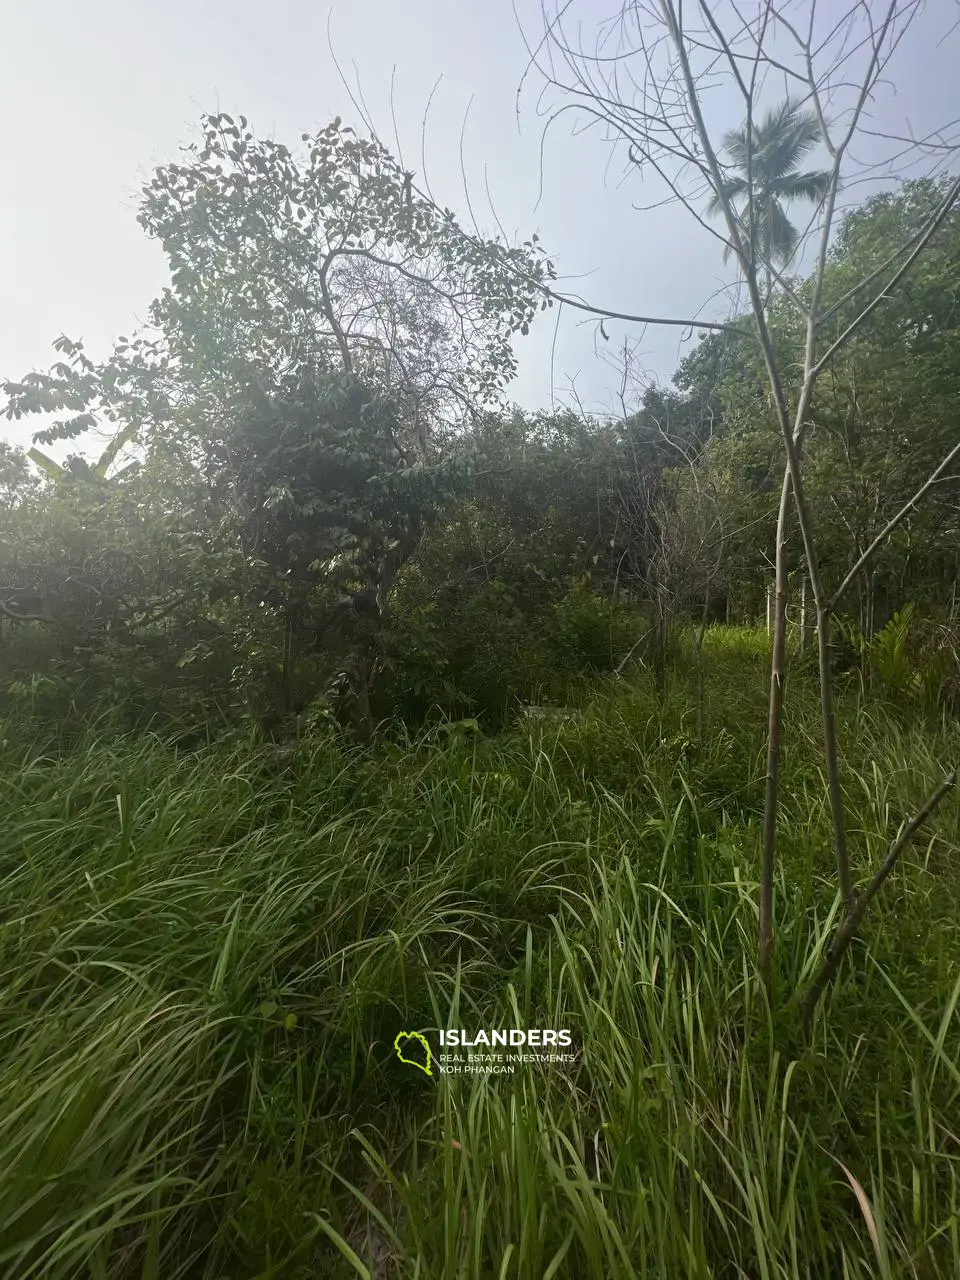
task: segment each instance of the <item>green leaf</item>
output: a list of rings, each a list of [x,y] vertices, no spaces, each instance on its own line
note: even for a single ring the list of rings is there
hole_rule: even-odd
[[[111,464],[121,450],[137,436],[138,430],[136,423],[130,423],[120,430],[109,444],[93,468],[95,474],[101,478],[105,478]]]
[[[40,450],[34,447],[28,450],[27,456],[39,467],[50,476],[56,478],[62,476],[64,471],[63,467],[54,460]]]

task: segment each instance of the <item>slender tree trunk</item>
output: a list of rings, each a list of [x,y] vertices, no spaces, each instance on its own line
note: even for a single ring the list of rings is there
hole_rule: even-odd
[[[773,922],[773,886],[782,727],[783,684],[786,649],[786,520],[792,494],[804,542],[810,584],[816,610],[821,712],[826,773],[833,826],[838,880],[845,905],[851,904],[853,895],[846,839],[845,813],[840,781],[830,653],[830,603],[823,590],[808,511],[801,489],[794,494],[793,474],[800,476],[795,439],[787,433],[789,464],[785,472],[778,516],[775,565],[775,599],[768,726],[767,771],[761,863],[759,948],[760,969],[770,990],[772,975]]]
[[[807,592],[808,582],[806,572],[804,568],[801,579],[800,624],[800,652],[806,652],[810,643],[810,616],[808,606]]]
[[[768,635],[771,635],[773,630],[774,598],[777,587],[767,584],[766,591],[766,630]]]
[[[698,625],[694,629],[695,670],[696,676],[696,728],[698,743],[703,745],[705,737],[705,686],[703,652],[703,642],[707,622],[710,600],[710,592],[708,587],[705,593],[703,607]]]
[[[873,686],[873,665],[869,658],[868,644],[872,637],[870,599],[870,577],[868,568],[864,570],[857,580],[858,607],[860,640],[859,645],[858,666],[861,682],[861,691],[866,692],[871,691]]]
[[[786,551],[786,526],[792,487],[789,471],[785,471],[777,522],[775,560],[775,581],[772,599],[769,586],[767,594],[767,629],[773,633],[769,697],[764,812],[761,855],[759,904],[759,967],[768,992],[772,994],[774,930],[773,894],[780,766],[781,757],[783,690],[786,666],[786,612],[787,590]]]
[[[849,910],[853,900],[853,887],[847,854],[845,816],[845,809],[840,780],[831,658],[832,631],[830,614],[822,595],[818,592],[817,630],[821,707],[825,765],[836,847],[838,881],[845,908]]]
[[[284,614],[284,631],[281,676],[281,704],[284,715],[290,715],[293,703],[293,684],[296,666],[295,637],[298,624],[298,611],[294,606],[288,606]]]
[[[666,701],[667,683],[667,652],[669,629],[669,620],[667,608],[662,601],[658,603],[658,614],[656,630],[656,672],[658,696],[662,704]]]

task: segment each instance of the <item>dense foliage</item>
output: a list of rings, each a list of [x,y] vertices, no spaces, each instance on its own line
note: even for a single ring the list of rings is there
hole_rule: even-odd
[[[648,389],[620,421],[521,411],[504,401],[516,354],[555,274],[534,238],[519,247],[477,239],[421,195],[388,153],[335,121],[294,152],[219,114],[181,164],[160,168],[142,193],[141,224],[166,250],[172,275],[147,325],[99,361],[64,336],[53,368],[4,384],[8,418],[44,415],[36,444],[103,437],[99,459],[0,447],[1,998],[7,1051],[0,1079],[0,1269],[18,1276],[332,1276],[515,1277],[947,1275],[959,1259],[956,799],[903,865],[853,972],[845,968],[808,1043],[785,1010],[762,1001],[752,958],[764,727],[763,622],[783,461],[761,356],[743,328],[703,336],[666,387]],[[866,868],[960,747],[960,478],[949,473],[910,514],[856,585],[835,650],[856,862]],[[830,588],[955,443],[960,374],[960,214],[953,211],[899,291],[871,316],[821,379],[803,464]],[[778,892],[789,904],[776,965],[784,992],[802,984],[822,937],[829,836],[816,753],[816,694],[807,670],[802,545],[791,532],[793,667]],[[443,1085],[397,1072],[389,1047],[397,1030],[454,1023],[461,1016],[576,1027],[577,1067]],[[840,334],[859,311],[854,285],[899,251],[942,194],[926,180],[875,198],[846,215],[830,255],[824,325]],[[787,290],[774,294],[767,317],[785,365],[802,341]]]
[[[227,727],[246,717],[281,735],[320,698],[368,738],[379,721],[455,714],[498,718],[543,686],[562,700],[562,673],[617,667],[647,624],[613,621],[613,601],[643,603],[656,623],[649,648],[663,650],[672,617],[743,622],[762,617],[781,462],[759,351],[730,333],[711,333],[682,362],[671,389],[649,390],[624,422],[505,410],[494,398],[515,368],[510,336],[528,326],[551,268],[532,241],[521,249],[478,243],[411,191],[389,156],[336,123],[311,139],[306,160],[225,117],[212,117],[188,165],[161,168],[145,190],[141,221],[169,253],[172,285],[152,308],[152,325],[99,364],[65,337],[54,369],[6,385],[8,416],[59,412],[41,442],[107,427],[111,442],[97,467],[77,457],[61,468],[36,449],[39,474],[12,448],[4,451],[0,554],[7,676],[0,698],[88,708],[107,692],[140,725],[165,712]],[[836,581],[951,446],[958,385],[960,214],[952,214],[898,293],[865,324],[822,380],[804,463],[828,580]],[[956,479],[949,474],[905,522],[858,582],[854,626],[867,642],[906,603],[921,606],[914,628],[930,647],[957,614],[960,543]],[[848,214],[839,231],[827,277],[827,326],[842,332],[859,308],[850,286],[888,259],[938,201],[938,184],[915,181]],[[778,295],[769,318],[785,360],[800,341],[787,295]],[[793,538],[799,596],[803,549]],[[945,691],[956,669],[940,658]]]

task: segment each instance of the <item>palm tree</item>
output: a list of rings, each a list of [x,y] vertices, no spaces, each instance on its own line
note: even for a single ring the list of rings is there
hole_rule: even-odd
[[[798,164],[823,136],[816,113],[788,100],[767,112],[760,125],[752,125],[749,136],[746,125],[725,135],[722,146],[730,158],[733,175],[724,181],[721,194],[731,203],[753,255],[766,265],[768,299],[772,285],[773,263],[786,264],[796,250],[799,234],[785,212],[784,204],[799,199],[818,204],[825,198],[832,174],[823,170],[798,172]],[[721,195],[714,193],[708,211],[714,215],[722,210]],[[733,246],[728,245],[723,260],[729,257]],[[751,190],[754,228],[751,228]]]

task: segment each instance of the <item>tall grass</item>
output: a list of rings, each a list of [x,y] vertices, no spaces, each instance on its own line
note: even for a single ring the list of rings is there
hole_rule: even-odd
[[[497,739],[442,730],[365,755],[326,738],[305,742],[289,762],[268,748],[224,742],[187,753],[146,734],[32,746],[11,732],[0,750],[0,1272],[19,1277],[395,1277],[442,1278],[947,1276],[960,1265],[960,1034],[960,889],[955,798],[895,874],[804,1041],[789,1000],[810,972],[835,907],[812,690],[791,689],[778,916],[778,993],[772,1012],[760,994],[754,964],[757,833],[762,786],[763,642],[719,630],[709,639],[710,693],[705,741],[694,739],[692,688],[678,675],[662,709],[643,679],[598,681],[573,715],[520,723]],[[850,696],[842,707],[851,834],[863,870],[958,748],[956,729],[908,726]],[[512,1076],[427,1076],[398,1062],[391,1047],[397,1031],[452,1026],[564,1026],[574,1034],[575,1064],[520,1065]]]

